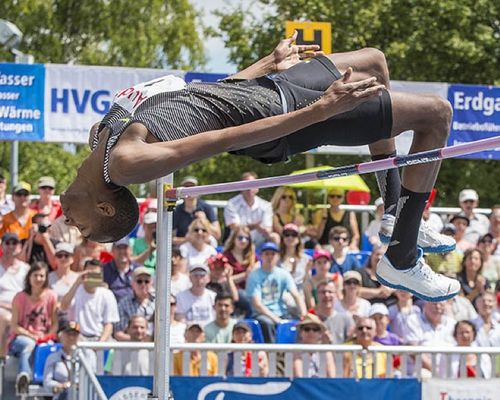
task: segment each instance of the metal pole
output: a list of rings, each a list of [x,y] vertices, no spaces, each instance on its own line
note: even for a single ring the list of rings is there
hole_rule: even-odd
[[[169,383],[170,369],[170,297],[171,267],[172,235],[172,231],[173,207],[175,202],[167,204],[165,194],[165,190],[173,185],[173,173],[165,177],[157,180],[158,215],[157,236],[156,292],[155,331],[155,345],[154,349],[155,359],[155,364],[152,399],[163,400],[169,399],[170,389]]]

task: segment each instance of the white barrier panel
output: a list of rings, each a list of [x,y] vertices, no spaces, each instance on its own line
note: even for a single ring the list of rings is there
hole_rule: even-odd
[[[486,380],[464,379],[447,380],[443,379],[431,379],[427,380],[422,383],[422,400],[496,400],[500,398],[500,378]]]

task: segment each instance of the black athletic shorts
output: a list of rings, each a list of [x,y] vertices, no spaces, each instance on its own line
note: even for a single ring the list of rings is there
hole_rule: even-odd
[[[389,92],[384,91],[381,96],[368,100],[353,110],[336,116],[325,121],[310,126],[293,133],[283,138],[233,152],[235,154],[246,155],[265,163],[273,163],[287,160],[292,155],[303,152],[325,145],[353,146],[370,144],[382,139],[390,138],[392,127],[392,110]],[[281,95],[284,112],[289,112],[303,108],[317,100],[334,81],[341,78],[341,74],[333,63],[327,57],[321,56],[308,61],[302,62],[285,71],[268,76],[276,85]]]

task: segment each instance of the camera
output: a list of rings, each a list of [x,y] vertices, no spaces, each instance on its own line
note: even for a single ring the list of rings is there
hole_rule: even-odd
[[[155,230],[152,234],[152,237],[155,244],[157,240],[156,232]]]
[[[51,225],[41,224],[38,227],[38,231],[39,233],[43,233],[47,232]]]

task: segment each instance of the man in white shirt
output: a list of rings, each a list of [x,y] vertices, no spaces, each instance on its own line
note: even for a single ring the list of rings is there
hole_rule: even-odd
[[[191,288],[180,292],[176,298],[177,303],[176,316],[176,320],[183,322],[198,323],[203,326],[215,319],[214,300],[215,302],[216,293],[206,288],[210,278],[208,265],[204,264],[195,264],[190,266],[189,270],[189,274],[192,285]]]
[[[493,346],[493,347],[500,346],[500,323],[492,316],[495,309],[496,303],[495,295],[491,292],[488,291],[481,294],[476,301],[476,305],[479,315],[477,318],[471,321],[476,326],[477,332],[476,341],[477,345],[486,347]]]
[[[257,196],[259,189],[249,189],[243,191],[238,195],[228,200],[227,204],[224,210],[224,219],[226,227],[229,227],[231,230],[240,225],[247,225],[251,231],[252,240],[257,248],[266,241],[272,240],[272,223],[273,213],[271,203]],[[253,172],[245,172],[240,179],[245,180],[255,180],[258,176]]]
[[[459,195],[459,200],[460,206],[464,215],[469,218],[470,223],[465,232],[465,239],[473,244],[477,244],[478,238],[489,232],[490,223],[488,217],[482,214],[475,213],[474,209],[478,207],[479,203],[479,198],[477,192],[472,189],[463,189]]]

